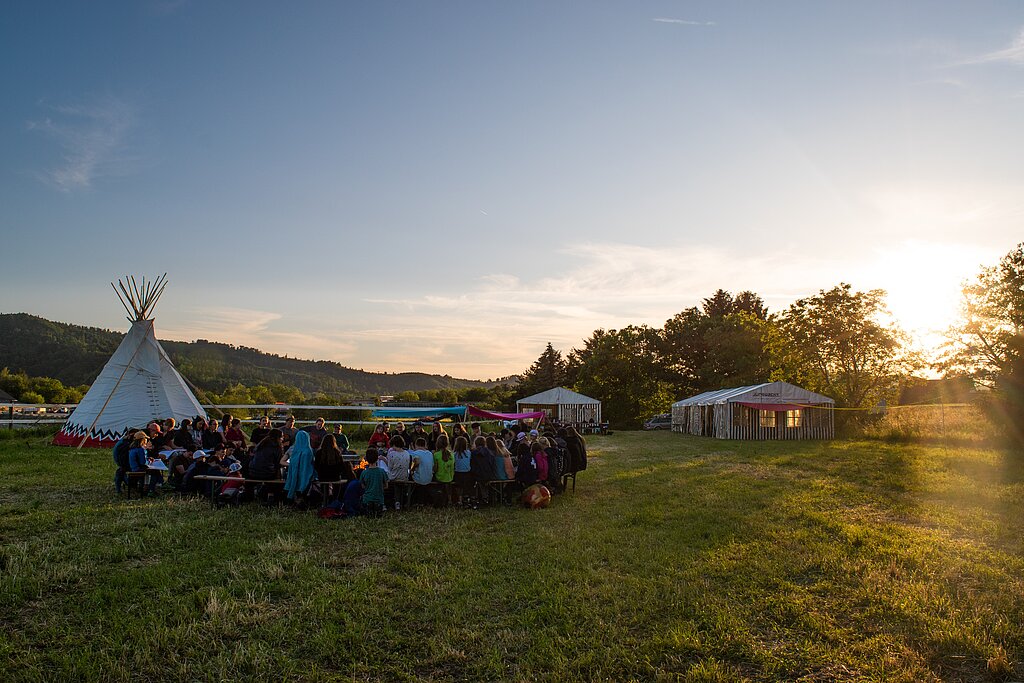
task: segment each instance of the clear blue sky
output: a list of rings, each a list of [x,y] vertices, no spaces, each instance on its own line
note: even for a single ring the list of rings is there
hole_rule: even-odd
[[[1024,239],[1024,5],[1019,3],[435,2],[153,2],[4,3],[0,10],[3,104],[0,111],[1,312],[23,311],[70,322],[123,329],[127,325],[108,283],[123,274],[168,274],[171,284],[156,314],[164,338],[208,338],[377,370],[419,370],[485,379],[521,371],[550,341],[566,352],[596,329],[662,321],[719,288],[756,290],[777,311],[795,298],[846,280],[859,289],[886,287],[894,315],[922,336],[955,316],[957,285]]]

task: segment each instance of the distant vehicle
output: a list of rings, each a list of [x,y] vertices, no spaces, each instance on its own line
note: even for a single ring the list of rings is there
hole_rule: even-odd
[[[670,429],[672,421],[671,414],[659,414],[654,416],[643,424],[643,429],[647,430]]]

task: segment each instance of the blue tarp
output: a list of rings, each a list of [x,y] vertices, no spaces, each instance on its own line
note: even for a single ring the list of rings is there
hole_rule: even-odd
[[[463,417],[466,412],[466,406],[457,406],[453,407],[436,407],[414,408],[375,408],[372,412],[372,417],[377,418],[418,418],[434,416],[445,416],[456,415]]]

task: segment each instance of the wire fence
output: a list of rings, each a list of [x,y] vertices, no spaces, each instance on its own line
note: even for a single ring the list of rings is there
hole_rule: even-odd
[[[981,405],[963,403],[891,406],[881,411],[856,414],[856,419],[837,421],[837,435],[841,438],[861,438],[897,443],[941,443],[951,445],[985,446],[996,442],[1001,436],[1001,431]],[[288,415],[294,415],[299,426],[313,423],[317,417],[324,417],[328,425],[339,424],[352,428],[355,436],[372,429],[381,419],[371,417],[372,406],[290,405],[205,405],[218,413],[229,412],[246,424],[256,424],[265,413],[275,422],[280,422]],[[67,419],[75,406],[66,404],[0,405],[0,426],[11,430],[53,428],[55,432]]]
[[[878,413],[863,415],[845,425],[840,434],[848,437],[874,439],[896,443],[940,443],[952,445],[971,445],[980,446],[992,444],[1001,437],[1001,430],[979,404],[926,404],[922,405],[892,406]]]

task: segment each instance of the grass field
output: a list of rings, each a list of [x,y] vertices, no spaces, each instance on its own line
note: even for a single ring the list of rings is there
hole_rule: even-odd
[[[556,497],[550,509],[416,510],[370,519],[322,521],[309,514],[258,508],[212,510],[205,501],[170,498],[125,502],[112,495],[110,453],[51,448],[37,438],[0,440],[0,663],[11,680],[392,680],[981,681],[1014,679],[1024,647],[1024,470],[994,450],[857,441],[757,443],[725,442],[667,433],[622,433],[589,439],[592,461],[574,493]]]

